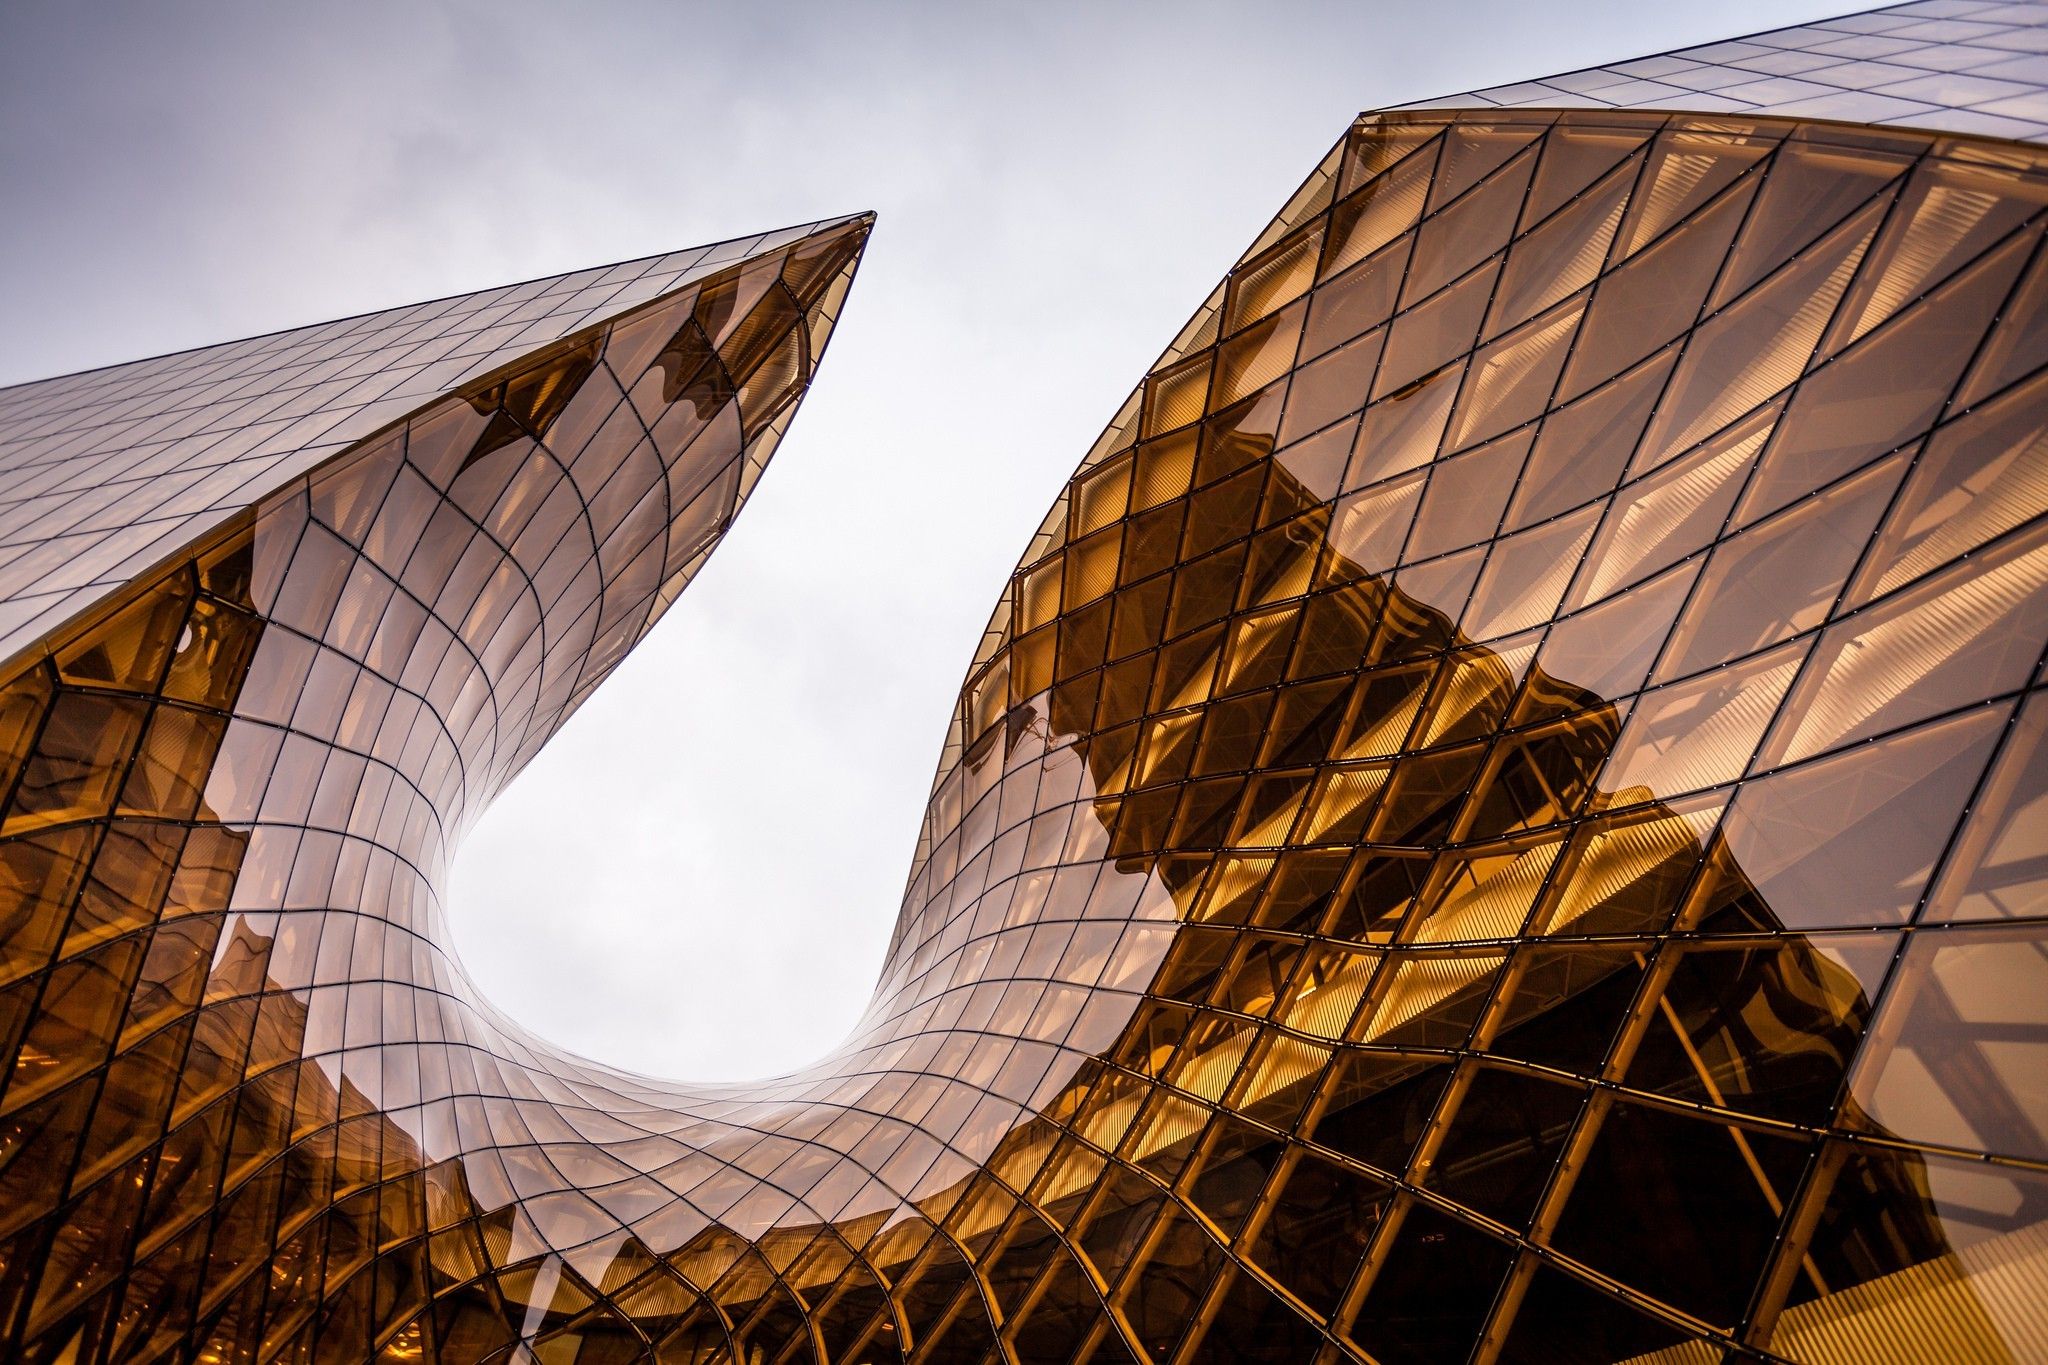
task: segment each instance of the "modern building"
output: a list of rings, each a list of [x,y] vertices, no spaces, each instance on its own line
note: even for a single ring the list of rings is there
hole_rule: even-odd
[[[863,217],[0,391],[0,1334],[12,1359],[47,1362],[423,1359],[595,1362],[2027,1361],[2048,1358],[2048,231],[2048,5],[1930,1],[1360,118],[1140,382],[1025,549],[960,693],[882,980],[851,1039],[805,1071],[749,1086],[658,1083],[563,1054],[490,1008],[449,951],[441,896],[460,833],[679,593],[749,491],[822,352],[870,225]]]

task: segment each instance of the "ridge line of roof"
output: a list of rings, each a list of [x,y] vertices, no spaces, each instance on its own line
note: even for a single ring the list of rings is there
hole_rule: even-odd
[[[57,381],[110,372],[172,358],[339,324],[476,295],[514,290],[529,285],[579,274],[608,271],[623,266],[693,251],[708,251],[737,242],[752,241],[796,231],[807,236],[826,229],[877,217],[872,209],[681,247],[671,250],[524,278],[478,289],[454,292],[245,335],[224,341],[177,348],[140,357],[0,385],[0,396]]]
[[[1438,95],[1365,110],[1365,114],[1445,108],[1497,108],[1511,106],[1455,104],[1449,102],[1469,100],[1487,90],[1513,85],[1545,83],[1560,78],[1608,70],[1621,65],[1677,55],[1696,49],[1743,41],[1764,35],[1816,27],[1831,21],[1910,8],[1921,0],[1898,0],[1894,4],[1852,9],[1839,14],[1794,24],[1783,24],[1651,52],[1641,52],[1606,62],[1598,62],[1488,86],[1471,87]]]

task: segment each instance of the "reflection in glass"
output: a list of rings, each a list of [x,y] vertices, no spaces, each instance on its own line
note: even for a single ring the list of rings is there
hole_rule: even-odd
[[[0,690],[0,1334],[22,1360],[424,1358],[719,1362],[1709,1359],[1732,1347],[1821,1362],[1968,1348],[1987,1359],[2039,1357],[2048,1261],[2036,1165],[2048,1159],[2040,838],[2044,394],[2035,335],[2043,170],[2030,148],[1815,123],[1615,112],[1367,117],[1348,133],[1125,404],[1025,551],[960,692],[875,1003],[842,1048],[800,1072],[742,1087],[652,1081],[564,1054],[489,1009],[444,947],[444,872],[465,827],[676,598],[755,483],[838,317],[868,222],[830,223],[640,278],[591,271],[407,315],[455,345],[572,310],[577,323],[388,414],[9,660]],[[107,372],[194,393],[249,357],[384,335],[374,318]],[[71,378],[0,394],[9,427],[100,401]]]

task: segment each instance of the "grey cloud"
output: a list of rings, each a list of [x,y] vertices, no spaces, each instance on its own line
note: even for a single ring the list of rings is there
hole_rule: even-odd
[[[781,1070],[822,1052],[854,1022],[879,965],[953,693],[1007,572],[1063,480],[1136,377],[1356,111],[1853,9],[1777,0],[1655,8],[1632,3],[919,4],[77,4],[16,1],[0,18],[0,383],[873,207],[881,223],[820,381],[746,515],[680,605],[479,826],[457,867],[454,920],[463,957],[507,1011],[572,1047],[626,1066],[709,1079]]]

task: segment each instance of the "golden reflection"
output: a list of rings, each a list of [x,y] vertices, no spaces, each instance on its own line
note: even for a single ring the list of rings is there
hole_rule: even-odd
[[[1143,381],[1031,542],[962,689],[876,1005],[840,1053],[752,1088],[653,1083],[558,1053],[490,1012],[440,946],[442,872],[464,827],[682,589],[758,475],[844,301],[865,221],[787,242],[505,367],[296,483],[12,663],[0,697],[1,1304],[23,1360],[369,1358],[753,1361],[1703,1359],[1733,1345],[1819,1362],[1968,1347],[1987,1359],[2039,1356],[2047,1241],[2042,826],[2040,383],[2008,335],[2032,325],[2048,179],[2036,155],[1921,134],[1753,119],[1526,112],[1368,117],[1350,131]]]

